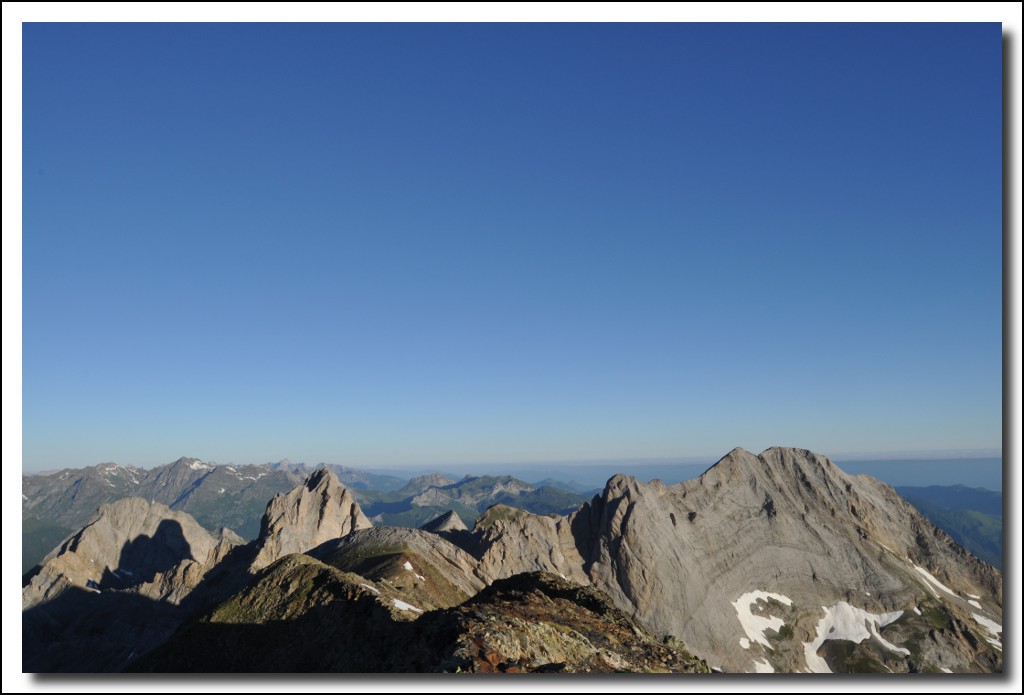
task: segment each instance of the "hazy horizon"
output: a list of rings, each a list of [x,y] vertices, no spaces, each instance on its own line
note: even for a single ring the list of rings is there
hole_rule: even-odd
[[[761,448],[747,447],[738,445],[720,453],[703,455],[694,454],[673,456],[647,456],[590,458],[453,461],[397,462],[386,464],[361,463],[357,461],[341,461],[323,457],[297,457],[293,456],[267,457],[256,460],[240,460],[233,458],[223,460],[187,453],[144,462],[120,461],[110,457],[88,462],[68,463],[56,468],[22,468],[28,473],[66,468],[79,468],[107,463],[113,463],[147,469],[172,463],[182,458],[191,458],[216,465],[254,465],[275,464],[284,462],[310,465],[329,464],[367,470],[424,470],[439,466],[495,467],[508,466],[556,464],[564,466],[585,466],[595,464],[640,464],[673,463],[694,464],[709,460],[714,463],[736,447],[757,454],[773,446],[786,446],[792,448],[807,448],[790,445],[773,445]],[[814,452],[827,456],[833,460],[854,461],[949,460],[1002,457],[1002,449],[991,448],[987,449],[970,449],[896,451]]]
[[[723,457],[726,452],[714,457],[675,457],[577,461],[526,461],[451,463],[417,466],[362,466],[323,461],[310,462],[287,458],[270,461],[246,462],[205,460],[200,457],[184,456],[150,466],[137,466],[146,470],[172,463],[180,458],[196,458],[212,465],[266,465],[287,461],[292,464],[303,464],[310,468],[322,465],[340,465],[355,470],[407,479],[433,473],[440,473],[458,480],[465,476],[511,475],[527,482],[536,483],[550,478],[565,483],[576,483],[589,488],[601,488],[606,480],[617,473],[632,475],[646,482],[657,478],[670,485],[694,478]],[[1003,460],[1001,452],[915,452],[915,456],[888,458],[894,452],[878,452],[872,455],[850,456],[841,454],[828,457],[848,474],[868,474],[894,486],[963,485],[1001,491]],[[23,470],[26,475],[50,474],[63,469]],[[80,469],[87,466],[65,466],[64,468]],[[87,464],[93,466],[110,461]]]

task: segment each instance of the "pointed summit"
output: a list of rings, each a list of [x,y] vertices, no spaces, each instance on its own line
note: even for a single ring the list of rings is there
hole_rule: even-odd
[[[304,552],[326,541],[342,537],[356,530],[370,528],[372,524],[363,513],[349,490],[343,486],[334,472],[325,467],[316,470],[301,484],[287,493],[280,493],[271,500],[262,519],[260,535],[257,542],[259,550],[251,568],[259,569],[290,553]]]
[[[181,457],[170,464],[170,467],[186,467],[195,471],[205,471],[213,468],[215,466],[204,462],[197,458],[189,457]]]
[[[462,520],[452,509],[421,526],[422,530],[434,533],[441,533],[451,531],[467,531],[468,529]]]

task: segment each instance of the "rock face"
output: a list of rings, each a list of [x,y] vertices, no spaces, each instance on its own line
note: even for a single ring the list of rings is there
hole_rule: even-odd
[[[252,566],[254,570],[259,570],[287,554],[306,551],[327,541],[339,538],[357,530],[370,528],[371,524],[362,512],[350,491],[342,485],[335,474],[329,468],[321,468],[311,474],[304,483],[287,493],[278,494],[269,502],[262,521],[260,534],[257,544],[258,550]]]
[[[867,476],[847,476],[827,459],[804,450],[776,448],[757,456],[737,448],[695,480],[669,487],[657,481],[647,485],[621,474],[610,479],[603,493],[572,516],[558,520],[524,515],[477,532],[487,546],[480,565],[497,578],[544,565],[544,569],[575,577],[581,574],[657,634],[678,636],[697,654],[727,671],[785,671],[845,669],[855,662],[858,670],[1000,670],[1002,581],[997,570],[966,553],[887,486]],[[871,629],[830,630],[836,625],[874,625]],[[861,616],[845,623],[841,616]]]
[[[398,597],[386,582],[379,582],[323,564],[307,556],[291,555],[268,567],[256,582],[133,665],[131,670],[161,672],[244,672],[270,670],[281,672],[432,672],[580,672],[584,671],[709,672],[706,664],[690,655],[678,642],[662,642],[595,590],[548,575],[523,575],[496,583],[459,607],[426,612]]]
[[[184,596],[216,561],[223,549],[218,551],[218,542],[188,515],[139,498],[127,498],[101,507],[86,526],[66,540],[46,557],[38,571],[23,589],[23,610],[51,599],[72,587],[97,591],[133,587],[136,592],[153,598],[175,602]]]
[[[494,505],[478,518],[473,530],[479,562],[478,572],[490,582],[524,572],[550,572],[579,582],[590,583],[590,578],[584,570],[585,562],[579,551],[572,527],[572,519],[555,515],[541,516],[503,505]]]
[[[119,671],[136,656],[168,638],[190,611],[186,607],[210,574],[218,572],[235,547],[229,531],[216,540],[188,515],[139,498],[130,498],[100,507],[88,524],[59,545],[40,565],[23,588],[23,612],[22,619],[23,669],[28,672],[89,671]]]

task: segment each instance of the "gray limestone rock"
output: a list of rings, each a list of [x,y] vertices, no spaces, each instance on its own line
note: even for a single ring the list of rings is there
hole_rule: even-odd
[[[216,563],[223,551],[216,540],[187,514],[171,510],[162,504],[149,502],[140,498],[127,498],[100,507],[88,524],[63,542],[46,557],[38,570],[23,589],[23,610],[52,599],[71,587],[93,591],[129,589],[150,598],[177,602],[200,581],[205,572]]]
[[[473,530],[479,562],[478,572],[488,583],[524,572],[548,572],[580,582],[589,582],[573,531],[573,519],[554,515],[546,516],[536,515],[516,508],[500,504],[490,508],[478,518]]]
[[[361,510],[350,491],[341,484],[334,472],[327,468],[320,468],[312,473],[303,484],[286,493],[277,494],[268,505],[262,521],[260,536],[257,542],[258,551],[252,565],[255,571],[288,554],[306,551],[327,541],[339,538],[355,530],[371,528],[371,524]]]
[[[658,634],[678,637],[700,656],[727,671],[792,671],[843,668],[851,662],[879,670],[997,670],[1001,667],[1002,577],[997,570],[967,553],[883,483],[866,476],[848,476],[825,457],[800,449],[772,448],[757,456],[736,448],[697,479],[669,487],[657,480],[646,484],[624,474],[611,477],[602,493],[569,517],[543,517],[508,508],[492,508],[475,526],[480,574],[490,580],[540,569],[588,581]]]

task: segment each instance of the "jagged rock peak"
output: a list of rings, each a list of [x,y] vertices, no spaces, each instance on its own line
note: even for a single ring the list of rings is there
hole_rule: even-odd
[[[637,491],[639,485],[638,480],[633,476],[621,473],[617,473],[606,482],[604,493],[605,498],[625,496]]]
[[[450,531],[466,531],[468,530],[464,522],[452,509],[421,526],[421,529],[429,532],[440,533]]]
[[[342,537],[356,530],[373,526],[363,513],[351,492],[340,481],[335,473],[324,466],[312,472],[303,483],[287,493],[280,493],[271,500],[262,519],[260,536],[257,541],[259,549],[252,568],[259,569],[288,554],[303,552],[330,540]]]
[[[326,467],[320,467],[312,472],[307,478],[303,485],[309,490],[313,491],[319,488],[327,489],[333,484],[344,489],[335,473]]]

